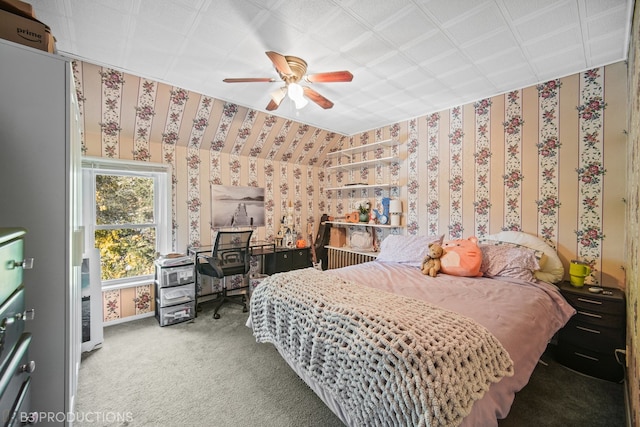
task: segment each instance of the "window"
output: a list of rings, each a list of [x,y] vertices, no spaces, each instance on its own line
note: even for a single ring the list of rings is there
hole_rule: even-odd
[[[170,174],[169,166],[140,162],[85,158],[83,162],[83,223],[85,227],[85,246],[98,248],[100,256],[102,286],[118,286],[152,278],[154,273],[154,261],[158,252],[165,253],[170,250],[171,224],[169,212],[170,200],[169,190]]]

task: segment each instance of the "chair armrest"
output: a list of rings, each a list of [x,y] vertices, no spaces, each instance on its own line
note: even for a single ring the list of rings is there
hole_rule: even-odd
[[[214,277],[220,278],[224,277],[224,273],[214,258],[201,254],[197,254],[196,264],[200,273]],[[205,263],[201,261],[206,259],[206,264],[214,271],[205,271],[208,270],[204,268],[200,265]]]

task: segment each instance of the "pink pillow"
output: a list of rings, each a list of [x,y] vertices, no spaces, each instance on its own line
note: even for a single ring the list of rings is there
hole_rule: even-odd
[[[482,265],[481,270],[486,277],[495,277],[497,276],[514,278],[526,281],[534,281],[534,272],[540,268],[536,255],[534,250],[522,246],[500,245],[481,245],[480,248],[482,252]]]
[[[467,239],[463,239],[447,241],[443,243],[444,254],[441,258],[441,271],[446,274],[458,276],[483,276],[480,270],[482,262],[482,252],[477,244],[478,240],[474,235]]]

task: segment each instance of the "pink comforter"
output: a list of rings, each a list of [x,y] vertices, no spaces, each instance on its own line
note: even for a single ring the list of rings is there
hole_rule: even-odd
[[[515,376],[503,378],[500,382],[493,384],[485,396],[475,403],[471,413],[463,422],[463,426],[497,426],[497,419],[506,418],[517,391],[526,385],[540,357],[545,350],[548,342],[559,329],[564,326],[575,311],[564,299],[555,286],[544,282],[531,283],[516,280],[494,279],[480,277],[470,278],[451,276],[440,273],[436,278],[423,275],[418,268],[400,264],[375,261],[326,272],[364,285],[427,301],[468,316],[488,329],[502,344],[509,353],[514,363]]]

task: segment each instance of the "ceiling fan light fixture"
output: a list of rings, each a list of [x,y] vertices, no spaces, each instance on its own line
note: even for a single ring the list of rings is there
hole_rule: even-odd
[[[304,98],[304,93],[303,89],[299,84],[295,83],[288,83],[287,94],[291,100],[295,102],[296,109],[301,109],[305,107],[309,102]]]
[[[267,105],[266,110],[271,111],[276,110],[280,105],[284,98],[288,96],[295,104],[295,108],[299,110],[305,107],[310,100],[325,110],[332,108],[334,104],[329,100],[313,89],[306,85],[301,87],[297,82],[314,83],[349,82],[353,80],[353,75],[347,70],[318,73],[307,75],[307,63],[299,57],[283,55],[273,51],[267,51],[266,53],[285,85],[278,90],[271,93],[271,99]],[[227,78],[222,81],[229,83],[262,82],[275,82],[274,78]]]

